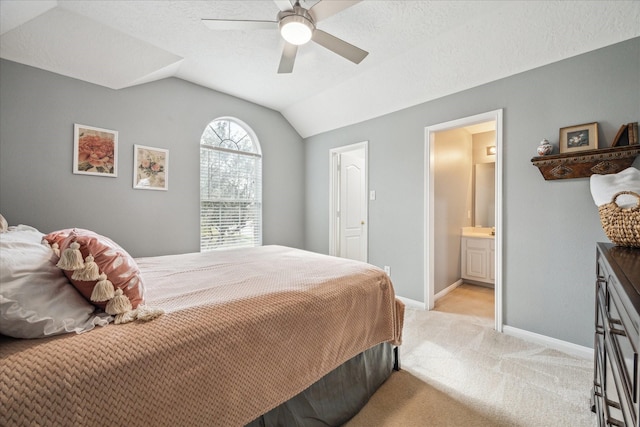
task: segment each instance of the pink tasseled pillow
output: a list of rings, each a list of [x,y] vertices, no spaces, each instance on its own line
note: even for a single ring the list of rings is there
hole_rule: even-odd
[[[134,259],[121,247],[110,239],[89,230],[75,228],[53,232],[43,237],[48,242],[54,251],[59,254],[60,259],[57,265],[63,270],[71,283],[85,298],[98,307],[113,315],[125,315],[144,303],[144,287],[140,271]]]
[[[64,230],[59,230],[48,234],[43,237],[43,242],[46,241],[57,255],[60,256],[59,248],[61,243],[65,240],[74,229],[62,229]]]

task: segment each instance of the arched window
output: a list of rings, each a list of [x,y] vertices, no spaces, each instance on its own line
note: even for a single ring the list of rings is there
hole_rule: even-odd
[[[262,196],[261,175],[262,160],[260,147],[255,135],[247,125],[236,119],[230,118],[219,118],[209,123],[202,134],[200,144],[200,250],[205,251],[224,248],[258,246],[262,244],[261,200]]]

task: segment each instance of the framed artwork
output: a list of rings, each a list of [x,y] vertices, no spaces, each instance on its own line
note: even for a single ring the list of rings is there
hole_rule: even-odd
[[[568,153],[589,150],[594,150],[598,148],[598,126],[597,121],[592,123],[560,128],[559,147],[560,153]]]
[[[139,145],[134,145],[134,156],[133,189],[159,190],[168,190],[168,172],[169,150]]]
[[[118,141],[118,132],[113,130],[104,129],[80,124],[74,124],[74,143],[73,174],[81,174],[108,177],[117,177]]]

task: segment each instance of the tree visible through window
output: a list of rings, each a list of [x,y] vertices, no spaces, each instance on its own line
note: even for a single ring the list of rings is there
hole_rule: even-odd
[[[261,223],[261,167],[262,163],[260,147],[254,134],[245,124],[235,119],[224,118],[215,120],[208,124],[202,135],[200,145],[200,221],[201,252],[223,248],[257,246],[261,245],[262,228]]]

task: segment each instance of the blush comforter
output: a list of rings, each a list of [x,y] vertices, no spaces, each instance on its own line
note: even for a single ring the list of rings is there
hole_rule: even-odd
[[[368,264],[280,246],[266,246],[256,248],[136,259],[145,283],[147,305],[165,309],[164,315],[150,322],[108,326],[86,333],[31,340],[21,340],[2,337],[0,344],[0,425],[67,425],[242,426],[295,395],[350,358],[382,342],[400,343],[404,307],[395,297],[392,284],[383,271]]]

